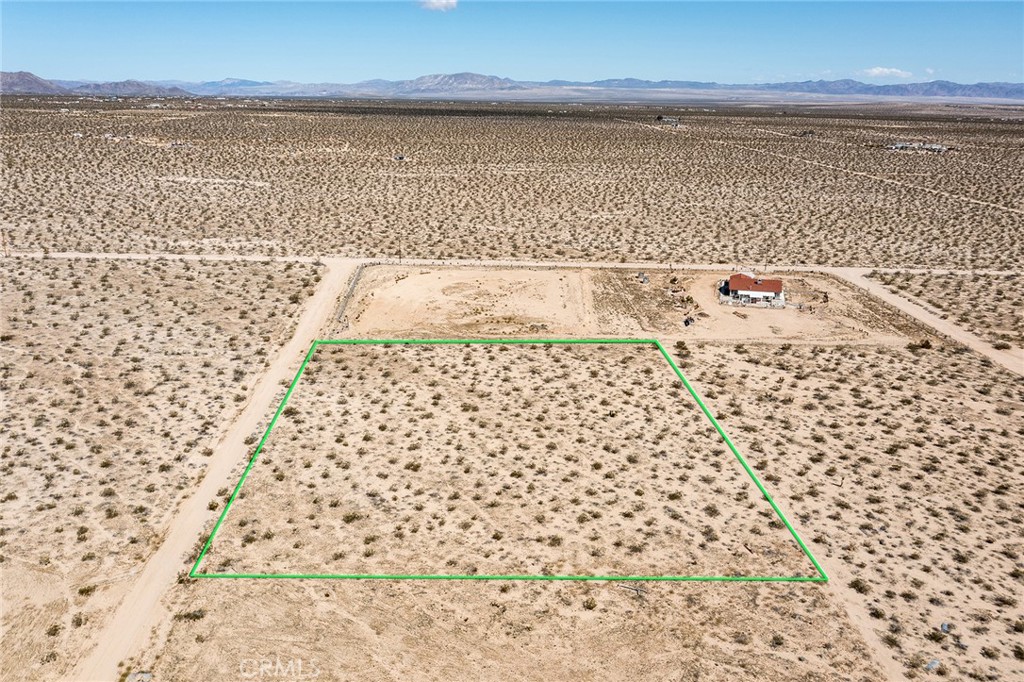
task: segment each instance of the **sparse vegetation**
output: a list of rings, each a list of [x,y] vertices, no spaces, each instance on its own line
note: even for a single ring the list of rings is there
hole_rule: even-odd
[[[1020,274],[935,274],[875,272],[871,275],[894,292],[939,312],[941,316],[968,330],[988,339],[997,350],[1024,348],[1024,296],[1021,291],[1024,280]]]
[[[734,677],[887,679],[873,661],[893,659],[909,678],[1016,679],[1022,664],[1020,451],[1023,381],[903,319],[871,297],[819,273],[785,273],[787,294],[802,310],[720,310],[712,286],[721,273],[657,270],[641,285],[635,271],[378,266],[364,269],[346,316],[332,316],[322,335],[392,338],[622,336],[661,339],[815,552],[842,570],[840,586],[734,584],[713,593],[670,584],[484,583],[476,587],[352,582],[344,590],[314,582],[192,580],[182,569],[166,594],[168,645],[146,655],[160,680],[237,676],[239,642],[271,641],[283,623],[297,623],[336,647],[313,649],[327,677],[387,677],[352,651],[408,651],[441,643],[451,660],[502,662],[484,674],[514,678],[513,656],[559,637],[602,656],[602,668],[558,668],[564,678],[636,674],[636,653],[615,646],[619,632],[671,653],[644,674],[667,677],[727,659]],[[954,115],[816,109],[811,137],[807,117],[769,107],[684,113],[680,129],[650,130],[643,109],[587,106],[459,104],[367,102],[204,101],[202,109],[170,100],[149,111],[141,100],[63,102],[4,97],[0,216],[13,250],[241,255],[552,259],[948,268],[977,274],[874,274],[884,284],[1013,353],[1024,345],[1018,272],[1024,252],[1018,213],[1024,206],[1019,123],[958,106]],[[726,448],[709,447],[715,435],[664,365],[621,350],[546,348],[364,349],[363,354],[329,353],[314,362],[207,559],[210,569],[562,574],[568,571],[796,574],[809,566]],[[6,399],[0,434],[0,554],[5,580],[3,679],[65,679],[130,583],[107,579],[112,569],[130,578],[165,537],[177,505],[205,477],[219,432],[241,411],[324,270],[312,262],[111,260],[17,257],[0,259],[0,386]],[[955,148],[942,156],[887,153],[877,144],[897,124],[902,135],[940,138]],[[434,637],[468,629],[486,634],[489,648]],[[225,486],[206,506],[212,521],[232,492]],[[391,678],[423,675],[395,655]],[[250,454],[263,425],[245,437]]]
[[[19,250],[204,252],[318,255],[354,251],[367,256],[415,256],[647,261],[748,262],[1011,268],[1024,261],[1017,217],[997,207],[1024,209],[1016,121],[934,119],[905,122],[899,134],[935,136],[958,149],[944,156],[889,153],[879,142],[891,134],[886,117],[814,117],[815,137],[792,136],[807,125],[806,117],[750,108],[729,113],[688,112],[684,129],[666,132],[644,127],[648,115],[627,109],[578,107],[559,115],[545,105],[460,104],[466,115],[452,116],[450,105],[421,103],[412,112],[403,104],[277,101],[271,116],[260,106],[206,102],[202,111],[184,109],[159,117],[132,101],[74,105],[74,116],[42,111],[30,99],[5,105],[4,219]],[[393,148],[413,142],[418,151],[396,166]],[[387,211],[374,199],[382,182],[389,186]],[[579,170],[580,159],[600,170],[602,182]],[[169,147],[175,141],[188,141],[188,150]],[[864,176],[882,173],[889,183]],[[834,170],[824,175],[818,162]]]
[[[692,400],[659,353],[648,345],[552,345],[538,346],[321,346],[306,368],[300,387],[289,398],[290,417],[277,423],[243,489],[250,493],[234,503],[202,570],[216,573],[223,564],[241,572],[320,573],[337,544],[366,546],[329,569],[343,574],[474,571],[494,575],[530,574],[535,564],[554,565],[564,556],[590,557],[617,574],[718,575],[813,575],[814,569],[782,524],[758,526],[753,483],[704,418],[648,422],[652,410]],[[256,542],[256,532],[230,519],[260,519],[260,528],[274,529],[274,540]],[[385,434],[380,441],[335,440],[335,430]],[[429,420],[418,419],[436,402],[455,406]],[[420,443],[414,466],[393,456]],[[688,566],[678,563],[677,550],[689,546],[695,555]],[[682,473],[708,481],[707,485],[685,485],[677,478]],[[345,490],[346,505],[331,505],[331,494]],[[402,556],[415,556],[422,567],[414,569]],[[501,418],[500,440],[489,420]],[[417,373],[391,371],[398,367],[418,367]],[[280,481],[272,474],[279,469],[291,472]],[[608,397],[599,415],[590,409]],[[329,483],[319,473],[324,466],[330,473]],[[432,387],[444,385],[446,391],[438,396]],[[339,387],[324,392],[306,387]],[[567,395],[566,384],[577,382]]]
[[[59,650],[90,639],[110,608],[92,595],[113,568],[131,574],[156,549],[177,504],[201,479],[208,461],[203,455],[221,426],[238,411],[228,389],[235,370],[260,373],[266,360],[255,351],[280,346],[292,331],[296,307],[286,302],[287,293],[299,289],[304,300],[311,289],[301,281],[316,276],[317,266],[301,264],[207,262],[0,259],[0,327],[4,336],[0,386],[4,399],[4,422],[0,430],[0,470],[5,488],[1,544],[4,555],[24,568],[24,578],[4,583],[4,629],[21,644],[7,661],[28,667],[35,644],[51,638]],[[64,625],[78,612],[78,624],[49,636],[26,615],[41,582],[76,596],[55,602],[50,613]],[[279,313],[241,319],[229,312],[256,304]],[[38,542],[9,542],[14,528],[30,527]],[[64,655],[49,666],[59,676],[62,669],[77,659]],[[10,669],[0,666],[0,678],[9,678]]]

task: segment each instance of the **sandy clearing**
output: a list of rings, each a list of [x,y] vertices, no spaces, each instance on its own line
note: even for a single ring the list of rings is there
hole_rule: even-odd
[[[832,278],[779,270],[778,275],[785,283],[788,301],[802,303],[804,308],[770,309],[721,305],[718,300],[717,284],[729,271],[702,274],[685,281],[686,289],[700,306],[699,323],[677,333],[678,337],[689,340],[745,343],[756,339],[800,344],[813,343],[869,343],[883,345],[904,345],[907,337],[889,321],[881,319],[858,297],[856,290]],[[829,293],[829,303],[824,303],[810,292]]]
[[[279,390],[281,381],[290,379],[327,318],[334,313],[334,304],[346,285],[354,266],[342,261],[331,261],[317,290],[306,304],[292,338],[280,351],[254,388],[245,409],[227,429],[214,449],[205,478],[190,497],[182,503],[163,543],[146,563],[142,571],[106,626],[99,634],[97,645],[75,671],[74,680],[112,680],[118,677],[118,663],[142,648],[150,630],[166,620],[168,615],[160,603],[161,597],[183,568],[182,557],[188,553],[212,515],[206,506],[218,488],[226,484],[233,468],[245,455],[249,447],[243,441],[260,423]]]
[[[588,272],[574,270],[560,271],[499,270],[488,268],[401,268],[384,266],[366,269],[348,310],[346,335],[380,337],[417,335],[422,337],[439,336],[466,337],[515,333],[519,335],[574,335],[593,333],[596,327]]]
[[[386,266],[367,267],[347,309],[347,318],[327,330],[328,335],[367,338],[447,338],[502,337],[565,338],[607,337],[745,343],[758,338],[799,344],[868,343],[903,346],[909,341],[903,327],[884,320],[866,300],[868,294],[832,277],[807,273],[780,273],[790,289],[790,301],[804,304],[804,308],[764,309],[719,305],[716,287],[729,271],[649,270],[649,284],[639,284],[635,270],[585,269],[528,269]],[[687,327],[682,322],[687,315],[696,315],[698,322]],[[822,303],[822,294],[828,291],[830,303]]]

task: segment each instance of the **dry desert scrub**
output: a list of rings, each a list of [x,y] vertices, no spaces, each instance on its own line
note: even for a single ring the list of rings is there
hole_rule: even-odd
[[[218,535],[206,570],[261,570],[592,573],[802,573],[810,567],[784,529],[779,529],[732,456],[718,442],[661,357],[650,347],[608,346],[321,346]],[[839,600],[823,584],[636,584],[637,593],[619,583],[272,580],[196,579],[173,585],[168,600],[178,618],[165,645],[145,653],[133,666],[172,679],[214,674],[230,676],[256,658],[315,667],[320,679],[633,679],[731,680],[885,680]]]
[[[853,615],[871,623],[875,645],[905,666],[908,677],[922,675],[925,663],[937,658],[955,678],[1010,680],[1024,675],[1020,640],[1024,575],[1024,471],[1020,457],[1024,380],[956,348],[940,348],[934,341],[931,348],[811,347],[749,345],[742,349],[708,345],[694,349],[692,380],[718,410],[725,427],[785,505],[832,577],[831,588],[842,591]]]
[[[653,345],[460,345],[436,346],[319,346],[204,560],[205,573],[768,576],[814,576],[816,570]]]
[[[1018,123],[984,119],[926,118],[870,109],[851,117],[755,115],[750,112],[682,111],[680,128],[651,129],[656,111],[627,108],[462,105],[458,111],[438,106],[313,102],[174,105],[193,108],[148,110],[143,100],[113,103],[11,100],[0,115],[5,135],[0,216],[18,250],[147,251],[431,257],[638,260],[690,262],[1013,268],[1024,259],[1024,175]],[[955,148],[942,155],[889,152],[884,144],[905,139],[942,142]],[[810,127],[815,136],[795,136]]]
[[[319,278],[319,267],[305,264],[5,259],[0,264],[4,316],[0,322],[0,385],[5,399],[0,432],[0,473],[4,481],[0,507],[0,559],[3,576],[5,648],[0,678],[52,679],[66,675],[86,636],[100,624],[125,587],[124,575],[132,575],[153,551],[178,503],[201,478],[216,434],[240,408],[269,358],[294,329],[293,317]]]
[[[1024,278],[1017,274],[1002,275],[982,274],[965,275],[957,274],[875,273],[870,275],[884,284],[892,291],[924,305],[937,309],[944,318],[951,319],[959,326],[986,338],[999,350],[1013,346],[1024,347]]]

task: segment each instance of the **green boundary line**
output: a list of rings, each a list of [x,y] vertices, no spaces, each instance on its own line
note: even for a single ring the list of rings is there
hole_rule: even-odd
[[[223,579],[227,578],[272,579],[380,579],[403,580],[533,580],[556,581],[637,581],[696,582],[828,582],[829,578],[820,564],[747,462],[661,343],[655,339],[477,339],[464,340],[442,339],[410,340],[331,339],[314,341],[285,394],[189,573],[190,578]],[[307,366],[320,345],[530,345],[605,344],[653,345],[657,348],[754,483],[817,571],[818,576],[612,576],[514,575],[452,575],[324,574],[197,573],[199,566],[211,547],[214,539]]]

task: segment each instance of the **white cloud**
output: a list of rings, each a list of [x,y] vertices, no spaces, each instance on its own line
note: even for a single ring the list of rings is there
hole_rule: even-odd
[[[421,0],[420,5],[425,9],[435,11],[447,11],[454,10],[457,6],[459,0]]]
[[[873,78],[908,78],[912,77],[913,73],[897,68],[877,66],[860,71],[861,75]]]
[[[925,73],[930,76],[935,74],[935,70],[932,68],[925,68]]]

